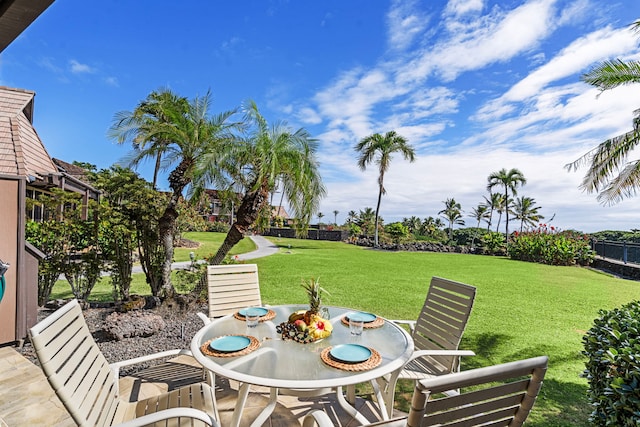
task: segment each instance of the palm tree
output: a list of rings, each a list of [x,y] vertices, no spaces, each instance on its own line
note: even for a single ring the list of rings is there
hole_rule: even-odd
[[[362,139],[355,147],[355,151],[359,153],[358,164],[361,170],[366,170],[367,165],[373,162],[377,163],[379,172],[378,181],[379,191],[375,215],[375,228],[374,245],[378,246],[378,221],[381,199],[382,195],[386,193],[384,186],[384,175],[388,171],[393,154],[398,152],[402,154],[405,160],[412,162],[416,159],[414,149],[410,146],[405,138],[399,135],[394,131],[389,131],[383,136],[377,133],[373,134]]]
[[[187,104],[188,100],[175,94],[168,89],[162,89],[151,92],[144,101],[141,101],[133,112],[123,111],[116,114],[112,125],[109,131],[109,136],[121,143],[131,140],[133,147],[133,155],[141,150],[147,150],[151,156],[155,151],[155,163],[152,184],[153,188],[157,189],[157,178],[162,165],[162,157],[171,141],[166,140],[164,134],[141,132],[139,128],[145,126],[149,129],[153,128],[159,122],[169,123],[171,119],[166,107],[170,105]]]
[[[435,218],[431,216],[424,219],[420,228],[420,234],[427,236],[435,236],[435,232],[443,228],[444,224],[440,218]]]
[[[478,206],[472,209],[472,213],[469,216],[477,220],[477,224],[476,228],[479,228],[480,222],[484,220],[488,223],[490,222],[490,214],[489,207],[485,204],[480,203]],[[475,232],[472,239],[471,246],[473,249],[475,241],[476,234]]]
[[[190,101],[183,97],[179,97],[168,90],[148,96],[155,101],[147,114],[143,107],[132,113],[126,112],[117,113],[108,134],[120,143],[130,140],[134,142],[134,150],[128,157],[129,166],[134,167],[149,157],[156,158],[162,151],[167,167],[175,165],[168,178],[171,194],[167,205],[158,223],[159,233],[165,252],[162,274],[163,297],[171,299],[177,295],[171,281],[171,264],[173,260],[173,243],[176,220],[178,216],[177,205],[186,187],[190,186],[190,191],[197,199],[205,184],[219,180],[220,169],[212,166],[211,160],[212,156],[216,158],[229,151],[236,138],[233,131],[240,128],[240,123],[229,121],[236,111],[228,111],[213,117],[208,116],[212,100],[209,92],[203,97],[197,97]]]
[[[542,208],[536,205],[535,199],[528,197],[522,196],[516,199],[514,205],[515,218],[521,221],[520,232],[522,232],[524,224],[532,226],[538,223],[541,219],[545,218],[537,212]]]
[[[616,136],[603,142],[572,163],[565,165],[566,170],[575,170],[586,164],[590,164],[581,184],[580,188],[588,193],[598,192],[597,200],[604,205],[610,205],[620,202],[623,198],[634,196],[640,187],[640,159],[627,161],[629,154],[640,142],[640,109],[634,111],[633,126],[632,130],[624,134]],[[636,60],[623,61],[619,58],[599,64],[581,76],[581,80],[604,91],[621,86],[640,82],[640,61]],[[631,29],[640,35],[640,20],[633,22]]]
[[[279,182],[295,219],[296,234],[300,236],[306,233],[313,214],[318,211],[319,202],[326,192],[320,177],[316,156],[317,142],[303,127],[293,132],[284,121],[271,126],[260,113],[255,102],[250,101],[246,108],[244,122],[251,125],[248,136],[240,140],[229,156],[230,161],[225,163],[227,172],[234,182],[239,182],[246,190],[236,214],[236,219],[211,263],[220,264],[233,246],[237,244],[262,213],[268,208],[269,194]]]
[[[353,210],[350,210],[347,215],[347,217],[346,221],[349,223],[354,223],[358,221],[358,217],[357,213]]]
[[[359,225],[365,233],[369,234],[373,225],[375,221],[375,211],[370,207],[365,207],[364,210],[360,210],[358,217],[357,225]]]
[[[498,209],[503,203],[503,195],[499,193],[490,193],[489,197],[484,196],[485,202],[489,209],[489,220],[487,224],[487,231],[489,231],[493,222],[493,215],[494,211],[498,211]]]
[[[452,240],[452,233],[454,225],[464,225],[465,223],[462,217],[461,207],[460,203],[456,202],[454,198],[447,198],[443,203],[445,204],[445,208],[437,213],[443,216],[447,220],[449,224],[449,240]]]
[[[419,232],[422,224],[422,222],[419,217],[413,216],[412,217],[403,219],[402,224],[407,227],[410,232],[411,233],[415,233]]]
[[[320,228],[321,220],[325,215],[321,212],[319,212],[317,213],[318,221],[318,228]]]
[[[339,213],[338,209],[333,211],[334,217],[334,225],[337,226],[337,216]]]
[[[526,180],[522,172],[515,168],[513,168],[508,171],[504,168],[499,171],[491,173],[488,178],[488,183],[487,188],[490,193],[494,186],[504,186],[504,200],[505,202],[504,209],[506,216],[505,226],[506,242],[508,245],[509,237],[509,207],[510,203],[509,192],[513,195],[517,195],[517,187],[526,184]]]

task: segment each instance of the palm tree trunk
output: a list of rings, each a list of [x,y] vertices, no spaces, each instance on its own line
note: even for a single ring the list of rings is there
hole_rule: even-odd
[[[156,185],[159,172],[161,165],[161,160],[162,154],[159,152],[156,157],[156,160],[154,170],[152,186],[154,190],[157,189]]]
[[[381,202],[382,193],[383,191],[383,187],[382,183],[380,183],[379,194],[377,202],[375,217],[375,221],[374,228],[375,226],[374,235],[374,245],[375,247],[379,246],[378,233],[378,232],[379,210]]]
[[[505,231],[506,243],[508,246],[509,240],[509,233],[508,229],[509,223],[509,208],[508,203],[509,205],[508,196],[508,191],[506,185],[505,188],[505,212],[506,216],[505,225]]]
[[[176,292],[171,282],[171,266],[173,259],[174,250],[173,243],[173,239],[176,219],[178,214],[175,208],[179,194],[177,197],[175,193],[171,196],[170,202],[158,222],[160,239],[165,250],[165,257],[162,270],[162,281],[163,297],[167,299],[174,299]]]
[[[158,221],[159,233],[159,237],[165,250],[165,257],[162,270],[162,281],[163,295],[165,299],[174,299],[176,295],[176,291],[171,282],[171,267],[174,251],[173,242],[176,220],[178,216],[177,207],[179,200],[182,196],[182,191],[190,182],[187,173],[193,162],[188,160],[182,160],[180,164],[171,172],[168,178],[169,184],[173,191],[168,204],[163,214]]]
[[[227,234],[223,243],[209,264],[216,265],[221,264],[225,257],[229,252],[233,246],[243,239],[250,226],[256,222],[260,211],[268,201],[269,194],[268,187],[265,182],[257,191],[247,192],[244,196],[236,216],[236,220]]]

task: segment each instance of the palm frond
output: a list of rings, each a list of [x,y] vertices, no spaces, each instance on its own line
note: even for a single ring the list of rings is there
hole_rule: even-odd
[[[610,181],[605,189],[598,195],[597,200],[604,205],[613,205],[623,200],[623,199],[635,196],[640,186],[640,161],[636,160],[627,164],[615,178]]]
[[[640,82],[640,62],[636,61],[630,61],[626,62],[618,59],[602,62],[580,77],[582,81],[598,88],[603,91],[624,85]]]

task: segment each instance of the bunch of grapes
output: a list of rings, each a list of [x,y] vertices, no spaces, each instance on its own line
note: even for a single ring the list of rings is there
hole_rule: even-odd
[[[301,331],[292,323],[284,322],[276,326],[276,332],[280,334],[283,340],[293,340],[300,343],[310,343],[314,341],[314,338],[309,334],[308,330]]]

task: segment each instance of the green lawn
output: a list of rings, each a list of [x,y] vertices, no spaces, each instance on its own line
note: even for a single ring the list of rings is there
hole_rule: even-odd
[[[505,258],[454,254],[404,252],[394,253],[378,251],[341,243],[283,238],[271,239],[281,247],[280,254],[254,260],[259,266],[262,299],[267,304],[306,303],[305,293],[300,284],[311,277],[320,278],[320,284],[331,294],[323,301],[327,304],[360,309],[394,319],[416,319],[425,298],[430,277],[439,276],[476,286],[478,292],[461,348],[474,350],[478,356],[463,358],[463,370],[545,354],[550,357],[549,370],[539,399],[527,426],[587,426],[589,407],[586,398],[586,380],[579,377],[584,367],[581,340],[584,332],[590,328],[600,309],[610,309],[640,298],[640,283],[616,278],[589,269],[576,267],[557,267],[514,261]],[[223,241],[210,236],[216,233],[192,234],[191,239],[209,236],[211,242]],[[413,390],[405,384],[405,396]]]

